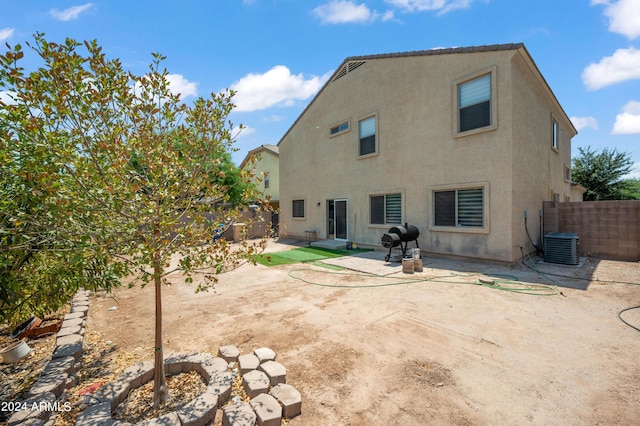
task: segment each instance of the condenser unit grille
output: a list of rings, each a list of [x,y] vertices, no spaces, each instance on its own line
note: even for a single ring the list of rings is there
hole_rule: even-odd
[[[544,236],[544,261],[552,263],[571,265],[577,265],[579,262],[579,237],[577,234],[563,233],[551,233]]]

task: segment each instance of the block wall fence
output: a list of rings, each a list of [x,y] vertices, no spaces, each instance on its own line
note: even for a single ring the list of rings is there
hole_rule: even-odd
[[[625,261],[640,261],[640,200],[626,201],[617,200],[615,201],[559,202],[543,202],[544,216],[543,234],[553,232],[574,233],[580,236],[580,255],[600,258]]]

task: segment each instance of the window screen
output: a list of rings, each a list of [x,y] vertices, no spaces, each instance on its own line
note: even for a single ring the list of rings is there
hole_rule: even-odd
[[[295,218],[301,218],[305,217],[304,207],[304,200],[293,200],[292,203],[292,216]]]
[[[376,151],[376,116],[365,119],[359,122],[359,155],[365,155],[377,152]]]
[[[337,126],[330,128],[330,135],[334,135],[345,131],[349,129],[349,124],[348,122],[344,122]]]
[[[483,227],[483,192],[482,188],[477,188],[473,189],[458,190],[458,202],[457,225],[460,226],[464,226]]]
[[[386,194],[388,195],[372,196],[370,198],[370,219],[372,224],[402,224],[402,209],[401,194]]]
[[[462,132],[490,125],[491,123],[491,74],[487,74],[483,76],[462,84],[458,85],[459,109],[459,131]]]
[[[385,196],[371,196],[370,199],[370,219],[372,224],[385,224],[384,213],[384,203]]]
[[[434,193],[435,223],[436,226],[455,226],[455,191],[440,191]]]
[[[400,224],[402,220],[401,194],[390,194],[385,196],[385,204],[386,224]]]
[[[484,213],[484,196],[482,188],[475,188],[471,189],[467,189],[444,191],[438,191],[434,193],[434,226],[440,226],[473,227],[483,227]]]

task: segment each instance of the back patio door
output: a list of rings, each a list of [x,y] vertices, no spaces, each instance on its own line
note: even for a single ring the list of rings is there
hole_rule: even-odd
[[[329,239],[342,240],[347,240],[348,230],[348,201],[344,199],[327,200],[327,233]]]

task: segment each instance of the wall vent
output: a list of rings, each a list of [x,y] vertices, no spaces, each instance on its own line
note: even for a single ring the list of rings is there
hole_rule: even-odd
[[[577,265],[579,262],[579,237],[577,234],[567,233],[549,233],[544,236],[544,260],[545,262],[569,265]]]
[[[332,81],[333,82],[353,71],[362,65],[366,63],[366,61],[353,61],[345,64],[336,74]]]
[[[359,61],[355,62],[349,62],[348,65],[348,72],[352,72],[354,70],[365,63],[365,61]]]
[[[347,74],[347,67],[345,64],[345,66],[341,68],[332,81],[333,82],[337,80]]]

